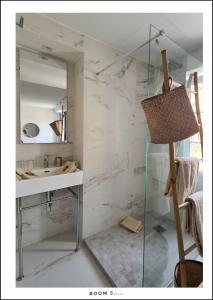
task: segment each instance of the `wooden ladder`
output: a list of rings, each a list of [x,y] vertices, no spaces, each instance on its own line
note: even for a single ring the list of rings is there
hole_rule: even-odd
[[[179,210],[189,205],[189,201],[180,205],[178,204],[176,186],[176,164],[175,159],[174,144],[170,142],[169,146],[170,168],[171,180],[173,200],[174,214],[175,221],[179,255],[180,267],[181,287],[187,287],[187,278],[185,258],[186,255],[196,248],[196,243],[192,244],[189,248],[185,249],[184,248],[183,235],[181,225],[181,221],[180,217]],[[199,100],[198,88],[197,71],[193,75],[194,78],[195,96],[196,112],[199,125],[200,132],[201,146],[202,156],[203,154],[203,133],[201,117],[200,113]],[[164,81],[164,86],[163,93],[170,91],[169,76],[168,63],[166,50],[162,50],[161,53],[163,71]]]
[[[195,72],[193,73],[194,83],[195,98],[195,102],[197,118],[199,126],[199,131],[200,137],[201,147],[202,159],[203,157],[203,128],[202,124],[200,108],[199,99],[199,94],[198,83],[198,79],[197,72]]]

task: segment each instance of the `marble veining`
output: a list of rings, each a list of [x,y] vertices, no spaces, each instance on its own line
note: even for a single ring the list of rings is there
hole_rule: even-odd
[[[134,170],[134,175],[136,175],[136,176],[141,174],[145,172],[145,166],[138,166],[140,167],[135,167]]]
[[[135,208],[141,211],[143,200],[144,202],[143,195],[144,194],[139,194],[141,195],[128,195],[126,196],[127,200],[128,201],[121,204],[111,203],[107,203],[107,205],[111,208],[121,209],[126,210],[131,210]],[[106,203],[103,204],[106,206]],[[134,210],[133,213],[134,215]]]
[[[74,39],[73,44],[75,48],[79,48],[78,47],[82,48],[84,45],[84,35],[82,34],[80,38],[81,39],[75,40]]]
[[[74,205],[73,203],[74,199],[71,193],[66,190],[67,189],[63,189],[54,192],[52,199],[54,200],[61,199],[57,202],[53,202],[51,209],[47,206],[39,207],[35,207],[28,210],[22,210],[23,220],[23,247],[39,241],[46,238],[69,229],[74,226],[72,218],[74,211]],[[22,206],[25,207],[46,201],[46,192],[41,194],[33,195],[31,196],[23,197]]]
[[[110,110],[109,104],[107,102],[103,102],[102,99],[102,97],[101,96],[97,94],[93,94],[92,96],[93,96],[95,101],[106,109],[109,110]]]
[[[115,286],[124,288],[127,287],[167,287],[174,278],[174,270],[175,266],[178,261],[178,256],[175,232],[175,224],[165,217],[153,215],[151,211],[148,215],[148,220],[147,224],[145,242],[145,258],[143,262],[143,248],[144,234],[143,230],[136,234],[129,231],[117,225],[110,228],[85,239],[85,243],[91,252],[97,260]],[[188,255],[189,259],[200,259],[196,250],[195,250]],[[185,235],[185,246],[192,244],[192,239],[190,235]],[[161,233],[156,231],[155,228],[159,223],[166,229]],[[144,220],[141,215],[139,219]]]
[[[83,76],[83,85],[78,87],[78,93],[82,90],[83,103],[81,107],[76,108],[75,103],[72,111],[80,109],[83,122],[82,136],[76,136],[69,147],[64,146],[60,148],[62,156],[66,153],[78,155],[79,149],[82,149],[82,159],[84,170],[83,209],[83,236],[86,237],[115,224],[130,211],[138,206],[143,207],[144,191],[144,173],[142,169],[144,165],[145,125],[145,118],[140,104],[141,98],[147,94],[147,65],[130,57],[125,58],[98,76],[96,73],[109,64],[116,60],[122,53],[78,33],[54,21],[44,14],[24,14],[25,22],[24,32],[18,29],[18,37],[21,41],[25,33],[36,47],[41,47],[42,43],[53,48],[55,54],[60,51],[66,53],[80,51],[84,54],[84,61],[77,71],[79,76]],[[51,224],[60,225],[61,230],[68,225],[67,215],[72,211],[67,208],[67,214],[58,209],[58,213],[51,219],[47,216],[42,219],[48,219],[49,234],[52,234]],[[77,101],[75,93],[71,94],[73,102]],[[24,153],[22,145],[18,151]],[[37,222],[41,222],[37,214]],[[63,218],[66,225],[61,224]],[[45,147],[41,154],[47,151]],[[40,238],[46,235],[41,234]],[[39,239],[38,235],[35,240]],[[36,150],[32,149],[32,153]]]
[[[93,189],[105,182],[105,181],[110,180],[114,177],[118,176],[118,175],[126,170],[123,169],[119,169],[121,170],[115,170],[114,173],[107,174],[107,172],[102,173],[89,179],[87,183],[86,181],[84,187],[84,192],[86,193],[91,189]]]
[[[125,75],[128,70],[131,66],[134,60],[133,58],[127,58],[124,65],[122,65],[121,69],[117,72],[114,74],[112,75],[117,76],[118,79],[122,79]]]
[[[143,207],[144,191],[143,193],[144,184],[143,180],[144,174],[144,155],[145,133],[145,118],[141,108],[140,99],[136,96],[143,94],[144,98],[147,93],[146,86],[146,79],[144,74],[147,70],[145,64],[139,62],[134,59],[127,58],[99,76],[99,82],[103,77],[106,87],[96,80],[95,75],[92,82],[87,81],[88,100],[92,96],[93,102],[85,106],[87,112],[89,128],[85,132],[85,138],[87,152],[85,158],[85,164],[86,166],[84,184],[84,209],[85,221],[90,226],[85,226],[84,232],[84,236],[88,236],[115,224],[129,212]],[[104,64],[104,58],[99,66],[96,71],[101,69]],[[90,64],[86,64],[85,67],[95,69]],[[96,117],[94,120],[94,111],[97,111]],[[111,61],[105,61],[105,66]],[[102,220],[97,222],[102,215]],[[100,60],[100,51],[98,60]],[[129,196],[132,193],[133,197]],[[137,67],[139,63],[141,66]]]
[[[102,80],[94,76],[96,76],[95,73],[93,77],[91,76],[85,76],[84,79],[90,81],[94,82],[98,84],[99,83],[101,83],[105,85],[109,85],[108,84],[107,80]]]

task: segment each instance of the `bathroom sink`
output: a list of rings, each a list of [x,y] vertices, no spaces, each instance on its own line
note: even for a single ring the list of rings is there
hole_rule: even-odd
[[[79,169],[72,173],[70,173],[55,175],[55,173],[61,168],[59,167],[51,167],[53,168],[36,169],[31,171],[37,175],[37,177],[31,179],[19,180],[16,181],[16,198],[35,194],[49,191],[53,190],[60,189],[72,186],[79,185],[83,183],[83,171]]]
[[[49,167],[51,168],[47,168],[37,169],[33,170],[32,172],[36,174],[37,176],[42,177],[50,176],[55,175],[55,173],[61,169],[61,167]]]

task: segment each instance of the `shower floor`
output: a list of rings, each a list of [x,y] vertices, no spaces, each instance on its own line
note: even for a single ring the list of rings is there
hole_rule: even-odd
[[[117,225],[85,239],[85,243],[100,265],[114,286],[119,287],[142,287],[142,280],[144,287],[169,287],[173,279],[174,269],[178,259],[175,225],[171,220],[165,217],[159,216],[151,212],[147,213],[146,226],[145,257],[143,266],[143,230],[139,233],[133,233]],[[187,258],[192,259],[202,260],[196,249],[189,254],[188,254]],[[185,248],[191,245],[193,241],[190,235],[185,235],[184,240]],[[142,278],[143,274],[143,267],[144,269],[144,278]]]

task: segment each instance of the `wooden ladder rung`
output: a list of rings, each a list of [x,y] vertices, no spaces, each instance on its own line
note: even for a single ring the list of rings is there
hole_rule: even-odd
[[[174,144],[171,142],[169,145],[170,170],[171,176],[171,183],[173,195],[174,219],[175,219],[178,248],[180,264],[180,271],[181,287],[187,287],[187,277],[185,260],[185,256],[189,253],[196,248],[196,243],[187,248],[186,250],[184,249],[183,236],[181,225],[180,212],[179,210],[191,204],[189,202],[185,202],[182,204],[178,204],[176,184],[176,167],[178,167],[178,160],[175,160],[175,153]],[[197,119],[198,119],[200,136],[201,144],[202,158],[203,156],[203,135],[202,122],[200,113],[199,100],[199,94],[198,85],[197,72],[194,72],[194,91],[188,90],[195,94],[195,100]],[[167,93],[170,89],[169,74],[168,65],[167,54],[166,50],[162,50],[161,53],[164,80],[163,93]],[[179,86],[180,84],[178,82],[172,81],[173,85]]]
[[[178,208],[179,206],[179,209],[181,209],[188,206],[189,204],[190,206],[190,202],[184,202],[183,204],[179,204]]]
[[[185,256],[196,248],[196,244],[195,243],[193,244],[184,251]]]

